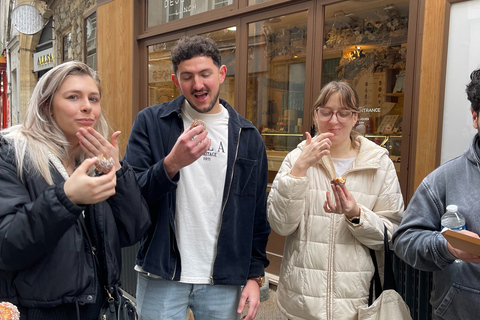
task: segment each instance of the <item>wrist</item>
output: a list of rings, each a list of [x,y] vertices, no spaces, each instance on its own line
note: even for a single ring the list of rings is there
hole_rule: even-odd
[[[260,288],[263,287],[265,281],[265,277],[264,276],[261,276],[257,277],[252,277],[247,280],[250,280],[256,282]]]

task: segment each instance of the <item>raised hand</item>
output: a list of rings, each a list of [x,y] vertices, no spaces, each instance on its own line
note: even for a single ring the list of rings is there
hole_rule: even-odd
[[[293,166],[291,172],[291,174],[298,177],[302,177],[306,175],[307,170],[316,163],[324,156],[330,153],[330,148],[332,144],[329,138],[335,135],[332,133],[323,133],[313,138],[311,137],[310,133],[306,132],[306,143],[299,157]]]
[[[192,128],[188,127],[179,137],[171,151],[165,158],[165,166],[170,179],[182,168],[192,163],[202,156],[210,147],[211,143],[211,140],[207,138],[208,131],[204,129],[203,125]]]
[[[80,128],[76,135],[79,140],[79,144],[86,154],[90,157],[99,157],[102,153],[104,157],[108,159],[111,157],[115,163],[114,165],[115,171],[121,168],[119,161],[119,156],[118,137],[121,132],[119,131],[114,132],[111,137],[111,142],[109,142],[101,135],[91,127],[87,127],[85,128]]]
[[[96,157],[84,160],[80,166],[76,169],[65,183],[64,188],[65,193],[72,203],[77,204],[93,204],[105,200],[115,194],[116,180],[115,171],[113,167],[107,174],[97,177],[92,177],[87,174],[88,169],[98,161]]]

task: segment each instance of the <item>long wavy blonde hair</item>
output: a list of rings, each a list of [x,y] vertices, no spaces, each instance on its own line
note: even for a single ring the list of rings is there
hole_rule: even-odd
[[[22,180],[24,170],[28,168],[29,173],[38,173],[50,184],[54,183],[51,175],[48,154],[50,152],[61,160],[67,158],[71,146],[64,133],[58,125],[52,115],[53,99],[66,78],[73,75],[89,76],[95,81],[101,97],[101,88],[99,78],[95,71],[82,62],[76,61],[69,61],[56,66],[41,77],[34,90],[25,115],[24,123],[0,131],[2,137],[14,146],[18,176]],[[98,132],[106,138],[109,133],[109,127],[103,115],[101,114],[94,128]],[[74,158],[77,166],[88,157],[80,147],[74,149]],[[90,175],[93,171],[91,167]]]

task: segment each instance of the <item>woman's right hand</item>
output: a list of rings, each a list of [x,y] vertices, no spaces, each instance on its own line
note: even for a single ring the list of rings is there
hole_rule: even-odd
[[[306,143],[299,157],[293,166],[291,172],[293,176],[301,177],[305,176],[308,169],[316,163],[324,156],[330,154],[330,148],[332,144],[329,138],[334,136],[334,134],[329,132],[321,134],[312,138],[309,132],[306,132]]]
[[[64,185],[64,189],[65,193],[72,203],[77,204],[93,204],[107,199],[115,194],[116,180],[116,176],[114,166],[107,174],[96,177],[92,177],[87,174],[89,168],[96,163],[97,159],[98,158],[95,157],[84,160],[83,162],[73,173]]]

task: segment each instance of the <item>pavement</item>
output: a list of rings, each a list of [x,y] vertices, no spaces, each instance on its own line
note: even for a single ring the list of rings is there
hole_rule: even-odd
[[[287,318],[281,314],[277,307],[276,302],[276,286],[270,283],[269,288],[268,298],[266,300],[262,301],[256,316],[255,320],[287,320]],[[189,310],[186,320],[194,320],[193,316]],[[242,313],[242,317],[246,314],[246,310]]]

